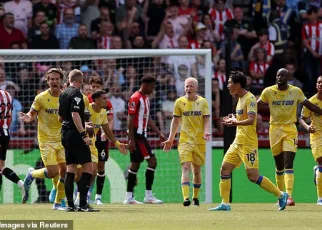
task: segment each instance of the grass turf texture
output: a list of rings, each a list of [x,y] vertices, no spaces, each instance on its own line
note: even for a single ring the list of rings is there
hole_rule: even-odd
[[[277,207],[274,203],[258,204],[248,204],[232,204],[232,212],[211,212],[207,209],[213,207],[218,204],[203,204],[199,207],[184,207],[180,204],[146,205],[133,205],[109,204],[97,207],[102,211],[95,213],[67,213],[63,211],[55,211],[51,210],[52,205],[46,204],[41,205],[35,204],[29,204],[23,205],[19,204],[13,205],[0,205],[0,215],[2,220],[74,220],[74,230],[103,229],[160,229],[164,230],[173,229],[177,230],[182,229],[186,230],[191,229],[270,229],[274,228],[279,229],[319,229],[322,206],[316,206],[316,204],[298,204],[294,207],[289,207],[284,211],[277,211]]]

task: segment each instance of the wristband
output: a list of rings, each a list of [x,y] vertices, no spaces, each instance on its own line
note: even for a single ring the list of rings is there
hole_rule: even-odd
[[[81,133],[80,134],[83,140],[86,136],[87,138],[87,135],[85,131],[84,131]]]
[[[119,147],[121,143],[118,141],[117,141],[114,143],[116,147]]]

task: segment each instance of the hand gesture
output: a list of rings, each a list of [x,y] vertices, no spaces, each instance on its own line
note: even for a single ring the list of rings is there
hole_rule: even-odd
[[[161,133],[159,136],[159,138],[161,142],[165,142],[166,140],[165,136]]]
[[[92,140],[87,136],[83,138],[83,142],[84,141],[86,145],[92,145]]]
[[[93,138],[91,137],[95,136],[94,128],[92,123],[90,122],[86,122],[85,125],[85,129],[90,138]]]
[[[310,133],[315,133],[316,131],[315,127],[311,124],[308,128],[307,131]]]
[[[127,155],[128,151],[127,152],[126,144],[122,143],[119,143],[121,144],[117,147],[120,152],[124,155]]]
[[[130,140],[128,146],[129,149],[132,154],[136,149],[135,145],[135,141]]]
[[[27,123],[30,123],[32,121],[30,116],[22,112],[20,112],[20,114],[18,115],[20,115],[19,119]]]
[[[213,135],[209,133],[205,133],[203,136],[203,139],[207,141],[210,141],[210,139],[212,136]]]
[[[228,114],[230,115],[226,116],[222,119],[222,123],[227,126],[235,126],[237,122],[237,120],[234,114]]]
[[[163,151],[168,152],[171,150],[173,143],[173,141],[172,141],[168,139],[168,140],[165,141],[161,143],[163,147]]]

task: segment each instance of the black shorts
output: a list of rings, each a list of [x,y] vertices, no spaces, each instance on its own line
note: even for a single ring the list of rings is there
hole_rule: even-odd
[[[150,157],[154,157],[154,153],[153,153],[151,148],[146,137],[144,135],[138,134],[134,134],[135,139],[135,143],[136,149],[133,153],[132,151],[130,155],[131,162],[135,163],[144,162],[142,161],[152,158]]]
[[[6,154],[9,146],[10,138],[9,130],[7,129],[0,128],[0,160],[1,160],[5,161],[6,159]]]
[[[98,161],[107,161],[109,157],[109,144],[108,140],[105,141],[97,140],[95,141],[95,145],[98,151]]]
[[[85,144],[80,134],[77,130],[70,129],[68,130],[63,130],[62,133],[62,145],[64,146],[65,150],[66,163],[67,165],[74,164],[83,164],[91,162],[91,154],[89,146]]]

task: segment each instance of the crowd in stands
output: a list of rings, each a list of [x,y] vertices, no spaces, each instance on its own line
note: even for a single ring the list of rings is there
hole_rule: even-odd
[[[222,115],[220,109],[223,103],[222,94],[224,84],[227,79],[225,56],[230,55],[232,69],[242,70],[247,76],[247,87],[253,93],[258,96],[264,87],[274,84],[277,69],[284,67],[290,71],[289,83],[302,88],[308,97],[315,93],[315,82],[321,71],[322,39],[322,23],[318,20],[322,15],[321,0],[143,0],[0,0],[0,49],[170,49],[174,48],[187,49],[212,49],[212,90],[213,100],[212,104],[215,130],[221,133],[223,128],[218,118]],[[51,65],[59,66],[67,73],[74,68],[78,68],[85,73],[85,82],[93,75],[100,75],[104,81],[104,88],[108,90],[114,108],[115,130],[125,130],[126,102],[133,91],[137,89],[141,77],[152,73],[158,80],[157,90],[151,98],[152,114],[163,132],[168,130],[175,99],[184,94],[183,83],[188,76],[196,77],[203,84],[205,76],[204,59],[194,56],[171,56],[166,58],[155,57],[135,59],[112,59],[88,61],[70,61],[55,63],[49,62],[27,63],[4,63],[0,61],[0,88],[9,90],[15,98],[16,112],[28,110],[35,95],[47,87],[43,75]],[[12,128],[14,132],[25,133],[25,127],[16,119]],[[231,53],[227,54],[225,45],[227,36],[231,37]],[[89,86],[84,85],[84,90]]]

